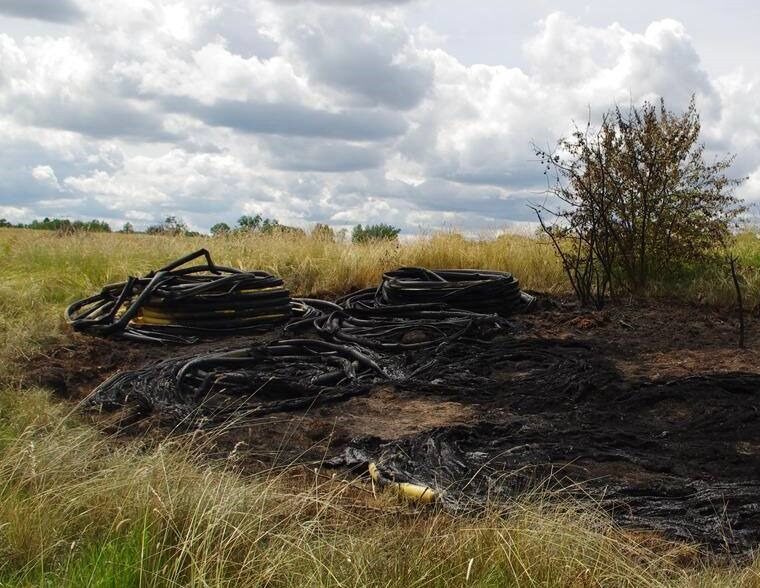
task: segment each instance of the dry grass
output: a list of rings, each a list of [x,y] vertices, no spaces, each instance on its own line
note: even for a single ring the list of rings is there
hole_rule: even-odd
[[[106,439],[66,414],[63,406],[52,404],[43,391],[4,391],[0,406],[0,585],[103,586],[462,586],[760,586],[760,567],[714,569],[694,566],[693,552],[685,547],[665,544],[644,536],[624,535],[592,508],[561,500],[546,501],[539,495],[477,517],[459,518],[435,511],[418,512],[394,504],[385,496],[374,497],[345,485],[287,472],[243,476],[236,468],[234,456],[212,463],[199,458],[210,438],[177,439],[152,447]]]
[[[209,438],[176,438],[157,445],[108,438],[68,413],[71,407],[51,402],[45,390],[21,389],[9,382],[0,391],[0,586],[543,586],[760,586],[760,560],[745,566],[707,567],[687,547],[669,545],[643,535],[624,534],[594,508],[538,494],[476,517],[454,517],[437,511],[417,511],[339,484],[288,471],[242,475],[233,457],[212,463],[200,457]],[[290,236],[217,239],[162,238],[137,235],[83,235],[66,237],[28,231],[0,230],[0,367],[6,375],[17,369],[19,359],[62,335],[61,312],[66,303],[132,273],[143,273],[195,248],[208,246],[218,263],[266,269],[284,277],[296,294],[328,294],[376,283],[382,270],[401,265],[498,268],[513,271],[528,288],[556,292],[567,290],[561,269],[544,245],[522,236],[469,242],[454,234],[438,235],[408,243],[355,246]],[[757,267],[760,248],[747,239],[741,258]],[[721,295],[706,287],[706,293],[718,300]]]

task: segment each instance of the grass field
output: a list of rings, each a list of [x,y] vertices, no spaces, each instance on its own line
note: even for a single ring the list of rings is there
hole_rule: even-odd
[[[349,245],[292,236],[217,239],[96,234],[66,236],[21,230],[0,230],[0,367],[3,373],[0,395],[0,586],[634,586],[760,586],[760,560],[712,566],[688,546],[670,545],[648,535],[622,532],[594,508],[537,493],[500,509],[461,518],[434,511],[417,512],[386,497],[301,472],[284,471],[243,474],[233,454],[212,462],[201,457],[212,439],[202,436],[154,442],[110,439],[78,418],[72,406],[51,400],[48,391],[23,387],[16,382],[24,359],[66,336],[61,313],[66,304],[130,273],[141,273],[199,247],[208,247],[218,263],[267,270],[282,276],[296,295],[333,294],[377,283],[382,270],[402,265],[496,268],[515,272],[526,288],[556,293],[569,291],[560,266],[545,244],[522,236],[471,242],[451,233],[400,244]],[[700,269],[660,285],[658,292],[716,304],[732,302],[731,284],[722,271]],[[757,299],[760,243],[749,233],[736,241],[750,302]]]

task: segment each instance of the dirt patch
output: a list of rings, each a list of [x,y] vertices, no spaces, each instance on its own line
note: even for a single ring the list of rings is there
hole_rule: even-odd
[[[747,349],[738,349],[738,321],[734,313],[696,305],[654,300],[639,302],[621,303],[601,311],[593,312],[579,309],[571,302],[555,302],[553,307],[539,312],[521,316],[515,320],[516,328],[527,336],[549,338],[566,338],[593,343],[628,376],[647,378],[674,376],[678,377],[705,371],[757,371],[760,365],[760,324],[755,320],[747,320]]]
[[[316,418],[328,421],[333,420],[343,433],[350,438],[362,435],[368,435],[391,439],[422,432],[441,426],[467,423],[473,419],[475,412],[472,407],[458,402],[442,401],[432,398],[415,398],[403,395],[391,388],[380,388],[365,397],[353,398],[339,406],[326,407]]]
[[[215,448],[219,455],[227,455],[233,450],[253,468],[260,466],[270,468],[300,463],[315,466],[336,455],[350,444],[352,440],[369,435],[387,439],[398,439],[408,435],[421,434],[439,427],[461,425],[477,421],[478,411],[466,404],[431,397],[419,398],[392,387],[380,386],[365,396],[352,398],[342,403],[319,406],[303,411],[270,414],[250,422],[235,423],[215,433]]]

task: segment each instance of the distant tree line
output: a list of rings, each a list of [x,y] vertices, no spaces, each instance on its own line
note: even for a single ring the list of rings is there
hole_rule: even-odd
[[[182,219],[175,216],[168,216],[162,222],[149,226],[145,229],[146,234],[155,235],[186,236],[200,236],[199,232],[190,230]],[[132,232],[127,230],[126,224],[122,231],[123,232]]]
[[[298,228],[280,224],[278,220],[264,217],[260,213],[252,216],[248,215],[241,216],[234,227],[230,227],[227,223],[222,222],[214,224],[209,231],[214,236],[224,236],[243,233],[254,233],[271,234],[279,232],[306,235],[305,230]],[[351,240],[355,243],[364,243],[381,240],[396,241],[401,229],[388,224],[381,223],[366,226],[356,225],[351,234]],[[339,236],[331,226],[318,222],[311,230],[310,235],[314,238],[325,241],[334,242]],[[341,231],[342,237],[343,239],[346,231]]]
[[[298,235],[307,235],[303,229],[282,224],[276,219],[265,217],[259,214],[241,216],[233,227],[222,221],[210,227],[210,235],[217,237],[251,233],[270,234],[284,233]],[[97,220],[87,221],[51,218],[46,217],[41,220],[34,220],[30,223],[12,223],[0,217],[0,228],[23,228],[39,230],[51,230],[64,233],[85,232],[113,232],[108,222]],[[381,223],[370,225],[357,225],[352,229],[351,240],[355,243],[364,243],[383,240],[396,241],[401,230],[388,224]],[[184,220],[176,216],[168,216],[162,221],[148,226],[144,232],[150,235],[191,236],[201,236],[199,232],[190,230]],[[310,232],[311,237],[324,241],[332,242],[347,237],[345,229],[337,232],[327,224],[317,223]],[[118,232],[128,234],[137,232],[131,222],[126,222]]]
[[[111,232],[111,228],[107,222],[94,219],[89,221],[50,218],[46,217],[40,221],[36,219],[27,224],[21,223],[11,223],[4,218],[0,218],[0,228],[22,228],[38,230],[49,230],[67,233],[72,232]]]

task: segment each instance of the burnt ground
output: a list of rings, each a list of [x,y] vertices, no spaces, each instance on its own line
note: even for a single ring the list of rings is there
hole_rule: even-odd
[[[749,319],[748,349],[736,349],[737,328],[734,316],[704,307],[661,302],[619,304],[601,312],[583,312],[570,305],[545,301],[539,311],[513,319],[512,331],[485,348],[453,346],[412,380],[377,385],[357,396],[303,410],[269,414],[237,423],[216,438],[216,451],[243,453],[249,468],[329,461],[339,467],[364,469],[368,460],[377,460],[389,476],[447,489],[444,501],[451,509],[509,495],[538,486],[593,499],[627,527],[654,530],[668,537],[701,543],[715,551],[744,552],[760,544],[760,336],[755,319]],[[148,346],[72,335],[67,343],[29,361],[25,376],[30,383],[46,385],[71,403],[85,398],[99,383],[117,371],[136,368],[157,360],[188,353],[188,348]],[[114,415],[92,417],[103,426],[127,434],[165,436],[168,422],[159,414],[137,414],[126,409]],[[193,346],[192,352],[249,345],[251,337]]]

